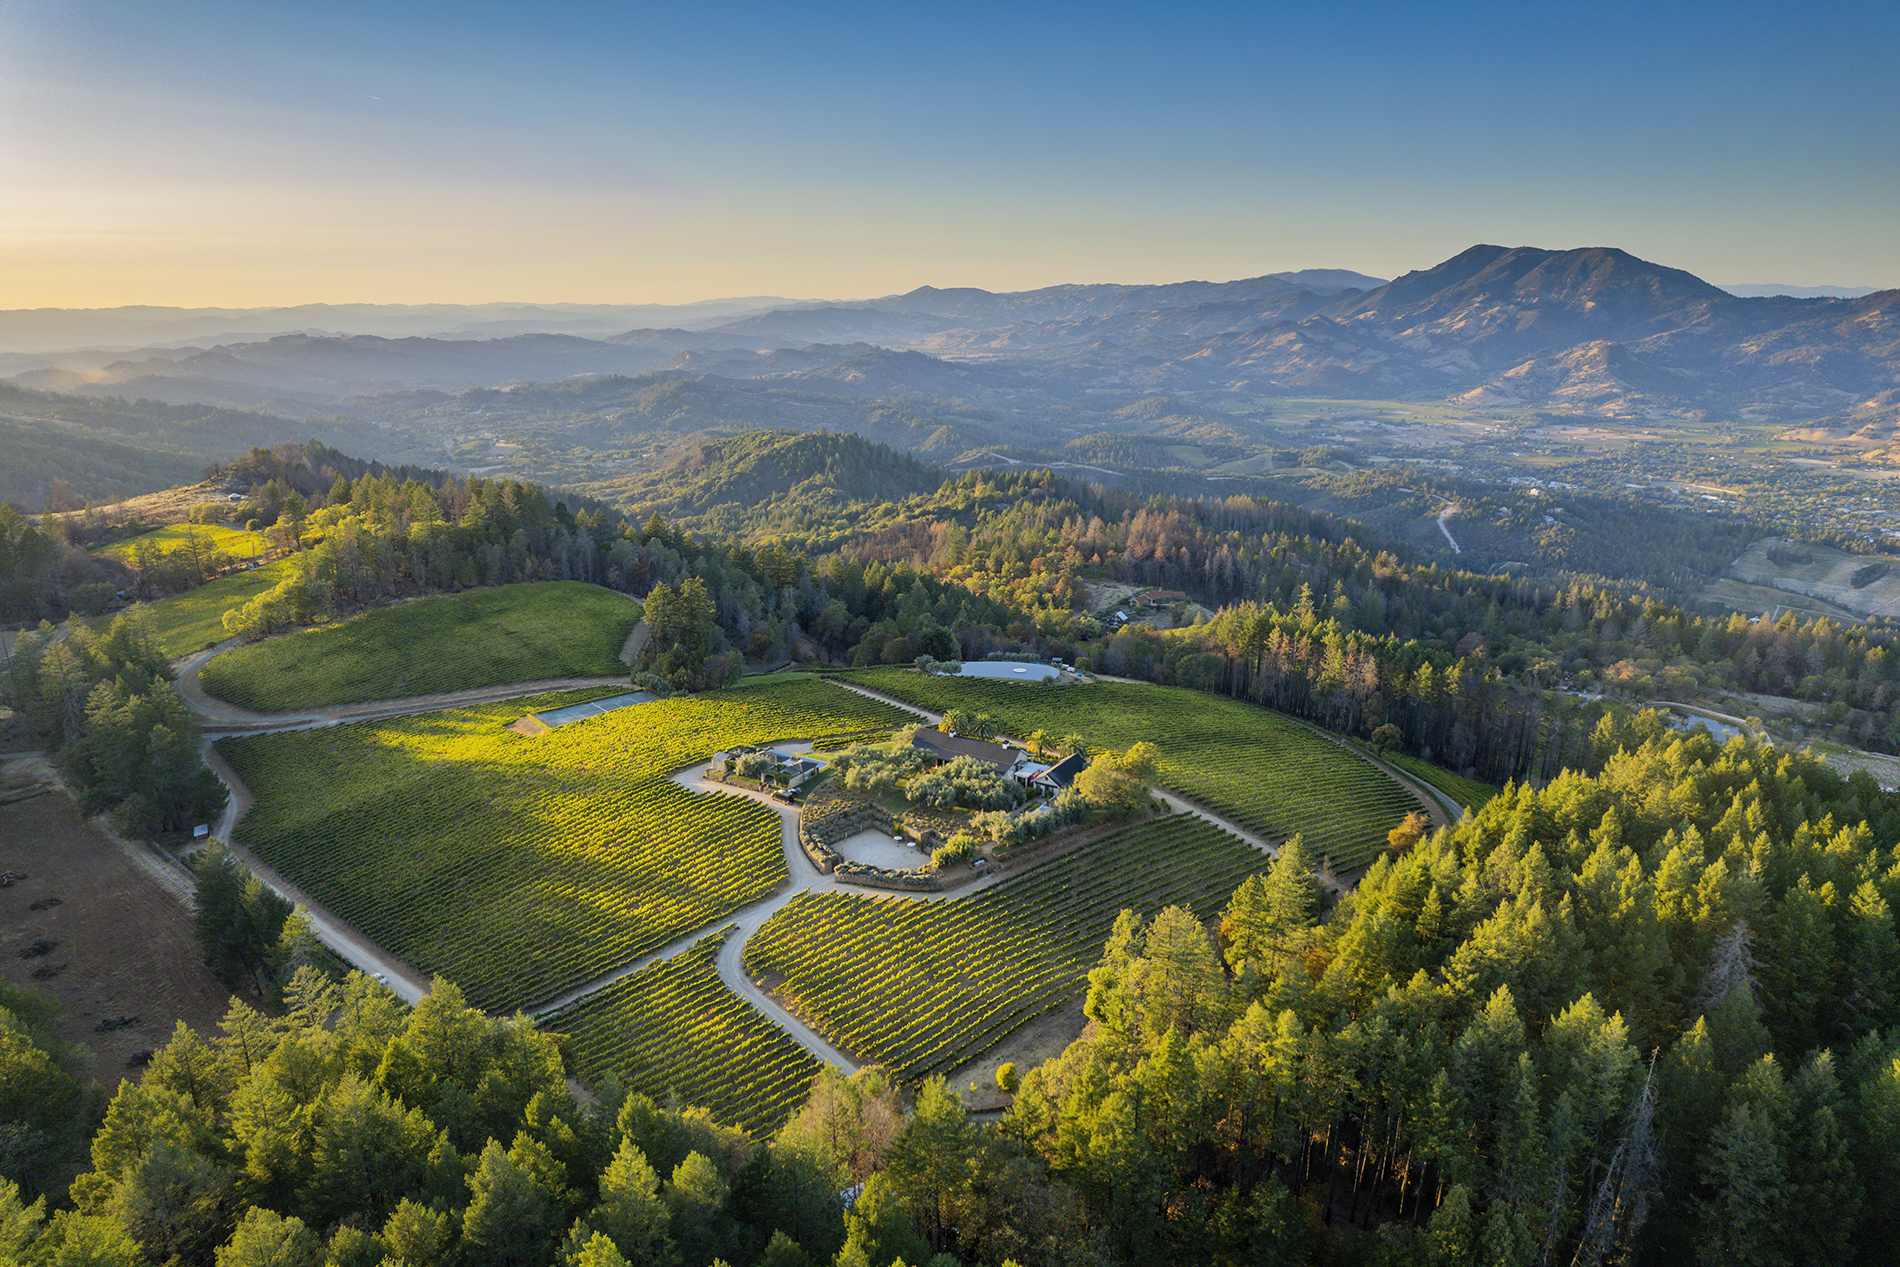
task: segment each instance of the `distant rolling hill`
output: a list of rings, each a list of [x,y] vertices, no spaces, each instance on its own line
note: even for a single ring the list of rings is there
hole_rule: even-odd
[[[1776,283],[1751,283],[1747,284],[1722,284],[1720,288],[1737,297],[1766,297],[1783,296],[1797,298],[1857,298],[1875,292],[1883,288],[1875,286],[1805,286]]]
[[[1900,436],[1900,291],[1852,297],[1737,296],[1688,273],[1605,246],[1566,250],[1482,245],[1387,282],[1345,270],[1305,270],[1232,281],[1143,285],[1075,284],[1011,293],[928,287],[853,303],[787,305],[727,314],[724,320],[603,334],[517,333],[492,339],[300,334],[188,349],[147,348],[109,364],[0,357],[21,383],[75,393],[203,402],[307,416],[346,411],[405,421],[427,405],[404,396],[530,383],[557,384],[655,374],[705,382],[703,393],[645,384],[645,400],[617,403],[621,434],[643,418],[673,434],[761,427],[859,426],[873,402],[989,412],[979,429],[1040,402],[1080,400],[1088,392],[1183,396],[1196,400],[1292,395],[1456,400],[1468,405],[1633,417],[1652,413],[1799,420]],[[914,421],[870,435],[919,451],[958,452],[968,418],[946,432]],[[501,313],[491,323],[538,320],[534,313]]]
[[[642,516],[658,510],[669,519],[728,530],[812,530],[854,504],[892,503],[937,489],[945,477],[943,471],[853,434],[762,431],[699,443],[668,468],[629,488],[621,502]]]

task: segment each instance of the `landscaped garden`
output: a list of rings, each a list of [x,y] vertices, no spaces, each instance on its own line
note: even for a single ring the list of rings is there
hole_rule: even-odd
[[[1283,715],[1243,702],[1191,690],[1140,683],[1044,685],[925,675],[893,667],[852,672],[846,679],[938,713],[956,709],[989,714],[1004,732],[1022,740],[1039,731],[1047,735],[1080,735],[1093,749],[1123,750],[1142,740],[1158,748],[1158,773],[1161,784],[1274,841],[1302,832],[1310,850],[1344,874],[1368,866],[1385,846],[1387,833],[1422,802],[1399,782],[1346,747]]]
[[[804,1101],[820,1065],[807,1051],[719,981],[715,963],[721,936],[706,937],[688,952],[649,966],[570,1007],[541,1019],[544,1028],[567,1034],[577,1071],[593,1085],[611,1072],[625,1088],[664,1101],[673,1092],[684,1102],[709,1109],[718,1121],[743,1127],[757,1136],[773,1134]]]
[[[756,900],[786,878],[780,821],[772,811],[748,798],[688,792],[666,776],[736,744],[857,732],[901,721],[898,710],[820,681],[802,680],[669,699],[611,712],[530,739],[506,729],[523,715],[618,692],[611,686],[382,721],[220,740],[217,748],[258,799],[235,835],[325,906],[425,973],[442,972],[488,1010],[506,1010],[547,1000]]]
[[[225,652],[205,664],[200,677],[207,692],[231,704],[266,713],[538,680],[625,674],[619,653],[640,612],[637,606],[620,594],[581,582],[555,581],[511,585],[422,598],[359,615],[340,623],[299,632]]]
[[[746,945],[745,967],[756,978],[766,978],[824,1036],[860,1059],[881,1061],[907,1080],[952,1071],[1029,1021],[1074,1002],[1120,910],[1133,909],[1149,917],[1168,905],[1189,905],[1203,918],[1212,917],[1246,876],[1270,866],[1269,856],[1200,818],[1178,815],[1129,827],[1042,864],[1023,876],[967,899],[935,901],[822,893],[800,895],[764,925]]]

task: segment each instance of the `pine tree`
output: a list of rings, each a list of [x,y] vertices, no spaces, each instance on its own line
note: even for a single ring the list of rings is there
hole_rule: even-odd
[[[1779,1139],[1778,1114],[1768,1105],[1753,1102],[1744,1090],[1737,1095],[1706,1146],[1698,1172],[1713,1196],[1697,1202],[1701,1226],[1697,1249],[1700,1260],[1711,1267],[1789,1267],[1785,1229],[1788,1210],[1787,1157]]]
[[[562,1221],[556,1195],[516,1162],[498,1142],[490,1138],[472,1175],[466,1180],[471,1198],[463,1219],[464,1259],[473,1267],[543,1267],[552,1259]]]
[[[1792,1260],[1798,1263],[1845,1262],[1851,1259],[1850,1249],[1861,1203],[1862,1184],[1852,1160],[1850,1139],[1840,1116],[1847,1106],[1835,1071],[1832,1054],[1825,1050],[1812,1053],[1789,1085],[1795,1108],[1785,1151],[1790,1163],[1787,1216],[1787,1242]]]
[[[727,1208],[730,1191],[729,1186],[712,1161],[701,1153],[692,1152],[674,1170],[664,1194],[672,1234],[684,1264],[705,1263],[723,1254],[731,1244],[734,1231],[733,1220]]]
[[[270,1210],[254,1207],[245,1212],[229,1242],[216,1252],[216,1267],[319,1267],[323,1260],[322,1248],[316,1235],[299,1218],[285,1218]]]
[[[1428,1226],[1429,1234],[1436,1250],[1438,1262],[1448,1267],[1479,1262],[1479,1240],[1467,1190],[1462,1184],[1453,1186],[1432,1216]]]
[[[1530,1267],[1537,1257],[1537,1248],[1522,1217],[1505,1201],[1495,1201],[1489,1207],[1484,1218],[1479,1261],[1486,1267]]]
[[[659,1178],[633,1140],[624,1140],[600,1180],[598,1204],[589,1216],[590,1226],[610,1238],[620,1254],[637,1267],[663,1267],[674,1260],[674,1249],[668,1233],[669,1217],[667,1205],[659,1198]]]
[[[440,1267],[449,1261],[453,1232],[451,1216],[405,1197],[384,1222],[380,1236],[391,1258],[413,1267]]]

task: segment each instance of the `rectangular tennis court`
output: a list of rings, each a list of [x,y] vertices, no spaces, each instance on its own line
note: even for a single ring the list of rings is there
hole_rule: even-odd
[[[653,701],[657,698],[646,692],[632,692],[569,706],[534,714],[535,718],[550,728],[561,726],[626,707]]]

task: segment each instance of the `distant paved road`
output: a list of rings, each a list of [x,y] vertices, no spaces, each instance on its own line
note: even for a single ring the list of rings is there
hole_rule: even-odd
[[[1438,528],[1455,554],[1462,554],[1462,549],[1451,533],[1447,525],[1447,520],[1462,509],[1459,505],[1454,503],[1443,510],[1436,518]]]

